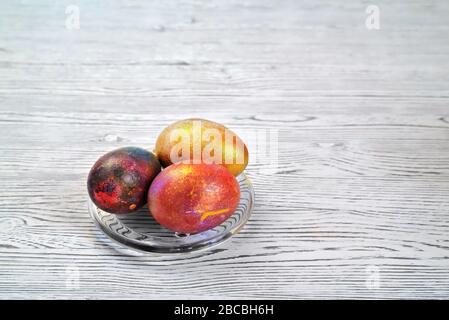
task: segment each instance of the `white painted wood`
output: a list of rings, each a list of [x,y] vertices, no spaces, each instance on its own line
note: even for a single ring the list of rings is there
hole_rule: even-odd
[[[54,1],[10,1],[0,2],[0,244],[0,298],[164,298],[449,298],[449,41],[449,3],[442,1],[374,1],[380,6],[381,30],[370,31],[365,28],[365,9],[373,1],[186,1],[79,1],[81,30],[65,30],[65,4]],[[279,164],[274,168],[266,158],[251,163],[247,171],[254,183],[257,197],[255,212],[245,230],[228,243],[203,255],[182,256],[130,255],[115,247],[99,233],[87,213],[85,180],[90,166],[103,153],[119,146],[134,145],[150,148],[164,125],[194,115],[225,123],[245,138],[254,154],[254,130],[279,130]],[[68,272],[79,270],[79,284],[72,285]],[[370,271],[378,271],[378,286],[372,285]]]

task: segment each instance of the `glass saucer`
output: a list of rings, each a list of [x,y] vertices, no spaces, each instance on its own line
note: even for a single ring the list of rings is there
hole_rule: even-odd
[[[233,215],[220,225],[212,229],[196,234],[178,234],[163,227],[154,220],[148,210],[148,206],[145,206],[135,213],[123,215],[117,215],[109,213],[100,209],[88,198],[88,209],[91,216],[98,227],[102,231],[110,238],[127,248],[143,252],[162,253],[185,253],[208,249],[218,245],[229,239],[241,230],[250,217],[254,204],[254,190],[251,182],[245,174],[241,174],[237,179],[240,185],[241,198],[237,209]]]

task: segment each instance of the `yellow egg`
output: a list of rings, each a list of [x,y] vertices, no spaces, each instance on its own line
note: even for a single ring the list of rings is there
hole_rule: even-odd
[[[166,167],[174,163],[214,163],[222,165],[230,171],[235,177],[243,172],[247,165],[249,156],[247,147],[243,141],[232,131],[220,124],[208,120],[200,119],[186,119],[174,123],[164,129],[158,137],[155,151],[161,164]]]

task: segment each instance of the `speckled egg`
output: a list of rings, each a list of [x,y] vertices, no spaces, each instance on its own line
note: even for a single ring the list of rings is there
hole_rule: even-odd
[[[225,167],[215,164],[188,164],[178,163],[168,167],[155,178],[148,193],[148,201],[151,214],[161,225],[175,232],[192,234],[197,233],[213,228],[226,220],[235,212],[240,200],[240,190],[238,181]]]
[[[137,210],[146,204],[148,191],[152,181],[161,170],[159,162],[155,155],[148,151],[141,148],[133,147],[124,147],[110,152],[99,158],[90,171],[87,182],[88,192],[91,199],[99,208],[108,212],[119,214],[129,213]]]

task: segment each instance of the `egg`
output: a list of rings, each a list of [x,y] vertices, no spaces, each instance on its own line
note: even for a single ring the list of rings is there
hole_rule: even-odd
[[[124,147],[107,153],[98,159],[91,169],[88,176],[87,185],[89,195],[93,202],[101,209],[111,213],[121,214],[133,212],[137,210],[146,204],[148,191],[152,181],[161,170],[160,164],[156,156],[152,153],[141,148],[133,147]]]
[[[215,164],[190,164],[178,163],[169,166],[156,177],[151,185],[148,195],[149,210],[156,221],[166,228],[176,232],[189,234],[198,233],[213,228],[226,220],[235,212],[240,200],[240,188],[237,180],[225,167]]]
[[[221,165],[235,176],[237,176],[242,173],[248,164],[249,156],[247,147],[240,137],[237,136],[233,131],[218,123],[202,119],[186,119],[174,123],[165,128],[157,138],[155,151],[161,164],[166,167],[174,163],[190,163],[194,164],[203,163],[213,163]]]

